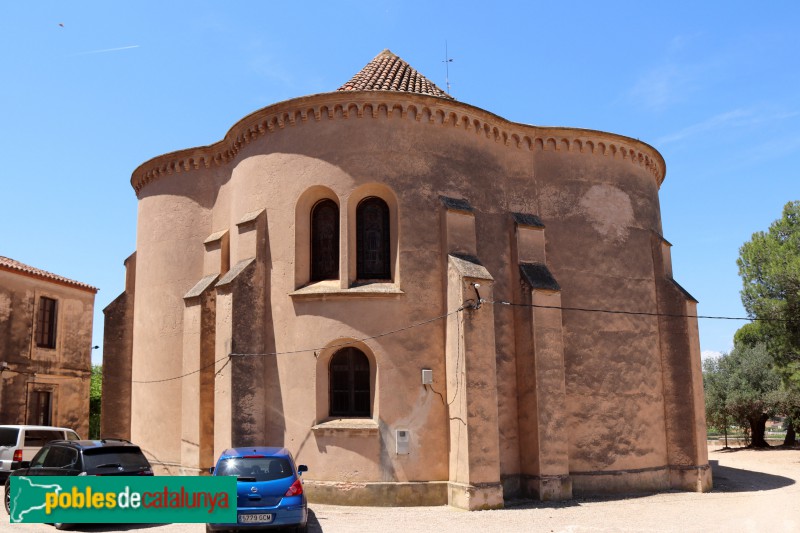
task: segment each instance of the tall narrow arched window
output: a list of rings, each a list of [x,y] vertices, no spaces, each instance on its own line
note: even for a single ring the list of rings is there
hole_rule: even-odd
[[[349,347],[336,352],[332,357],[330,363],[329,387],[330,391],[330,416],[357,417],[370,417],[370,369],[369,360],[363,352],[355,348]]]
[[[316,203],[312,209],[311,218],[311,281],[317,281],[339,278],[339,209],[336,203],[328,198]]]
[[[356,209],[357,257],[357,278],[363,280],[391,280],[390,253],[390,225],[389,208],[385,201],[377,197],[370,197],[361,201]]]

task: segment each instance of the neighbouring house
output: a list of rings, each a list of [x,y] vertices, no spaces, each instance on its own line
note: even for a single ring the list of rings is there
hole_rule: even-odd
[[[673,280],[669,242],[663,237],[658,193],[665,176],[665,161],[654,148],[639,140],[601,131],[519,124],[452,98],[387,49],[336,91],[291,99],[265,107],[238,121],[217,144],[160,155],[136,168],[130,181],[138,198],[137,246],[128,261],[126,291],[106,310],[104,384],[115,397],[115,419],[103,423],[140,444],[161,473],[197,473],[212,465],[215,457],[228,446],[283,445],[310,468],[304,483],[311,501],[372,505],[448,504],[467,509],[497,508],[508,498],[570,499],[573,495],[678,489],[710,490],[696,301]]]
[[[61,426],[74,429],[84,438],[88,437],[93,313],[95,296],[98,289],[89,285],[27,265],[12,259],[0,256],[0,424],[24,424]]]

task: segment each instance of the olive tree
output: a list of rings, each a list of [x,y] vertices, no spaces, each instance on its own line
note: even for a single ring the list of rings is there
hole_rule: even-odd
[[[776,396],[781,389],[781,378],[773,368],[772,361],[763,343],[755,346],[737,345],[731,352],[704,362],[704,379],[707,419],[711,425],[726,428],[731,422],[743,428],[749,445],[753,447],[768,447],[765,437],[766,422],[777,412]]]

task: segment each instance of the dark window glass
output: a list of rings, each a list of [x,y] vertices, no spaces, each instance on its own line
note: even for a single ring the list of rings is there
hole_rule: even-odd
[[[50,452],[47,455],[43,465],[44,467],[59,468],[68,468],[73,467],[76,465],[78,457],[77,451],[73,449],[57,446],[51,446]]]
[[[382,199],[375,197],[369,197],[359,204],[356,211],[357,247],[357,278],[361,280],[386,280],[391,279],[390,257],[390,240],[389,209],[387,205]]]
[[[336,203],[329,199],[318,202],[312,210],[311,237],[311,256],[312,272],[311,277],[312,281],[316,281],[339,278],[339,209]]]
[[[33,447],[40,447],[53,440],[61,440],[64,438],[62,432],[57,430],[35,430],[27,429],[25,431],[24,442],[24,446]],[[40,393],[33,393],[35,394],[50,394],[46,392]]]
[[[52,448],[47,447],[43,447],[36,454],[31,461],[31,468],[39,468],[43,467],[47,457],[49,453]]]
[[[124,447],[106,447],[87,450],[84,451],[84,461],[86,470],[91,474],[115,473],[115,470],[121,468],[125,471],[136,471],[150,468],[150,465],[139,448],[134,446],[128,446]]]
[[[356,348],[345,348],[333,355],[330,364],[330,416],[366,417],[370,416],[370,370],[369,361],[365,354]]]
[[[219,476],[237,476],[238,479],[244,481],[267,481],[286,478],[294,475],[292,468],[288,460],[284,458],[270,457],[243,457],[239,458],[232,458],[221,461],[216,469],[215,474]]]
[[[51,425],[51,418],[52,414],[51,407],[51,393],[48,391],[35,391],[31,393],[28,417],[28,424],[33,425],[41,425],[46,426]],[[62,439],[64,435],[59,433],[54,439]],[[26,446],[28,441],[27,431],[26,433]],[[54,440],[52,438],[47,440]]]
[[[0,446],[16,446],[18,437],[19,429],[15,428],[0,428]]]
[[[57,301],[53,299],[45,297],[40,297],[37,320],[36,339],[37,346],[48,348],[55,348],[56,344],[56,335]]]

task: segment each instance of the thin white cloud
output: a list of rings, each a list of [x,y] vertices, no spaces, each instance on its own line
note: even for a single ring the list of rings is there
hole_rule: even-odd
[[[722,353],[718,351],[709,350],[705,350],[701,352],[701,360],[705,360],[710,358],[719,357],[723,355]]]
[[[676,132],[657,139],[656,143],[662,145],[679,141],[698,134],[727,127],[735,126],[745,122],[753,116],[752,112],[739,109],[735,109],[715,116],[684,128]]]
[[[697,64],[697,55],[691,52],[701,34],[678,34],[665,43],[663,59],[648,70],[641,73],[638,79],[628,93],[628,97],[640,105],[653,110],[660,111],[678,102],[684,101],[701,86],[709,83],[709,72],[708,65]]]
[[[630,93],[631,97],[650,109],[661,110],[673,103],[684,100],[688,94],[694,91],[696,67],[682,67],[675,64],[667,64],[651,70],[642,76],[635,84]]]
[[[748,127],[785,120],[800,115],[800,112],[784,112],[786,111],[764,113],[753,109],[737,109],[725,112],[686,127],[676,132],[661,137],[655,141],[655,145],[664,145],[681,141],[699,134],[726,129]]]
[[[132,45],[128,46],[120,47],[115,48],[103,49],[89,51],[73,54],[71,57],[86,55],[95,54],[105,53],[118,51],[132,49],[141,47],[139,45]]]
[[[776,137],[754,146],[745,151],[738,154],[737,160],[751,164],[783,157],[794,155],[800,152],[800,135],[786,137]]]

